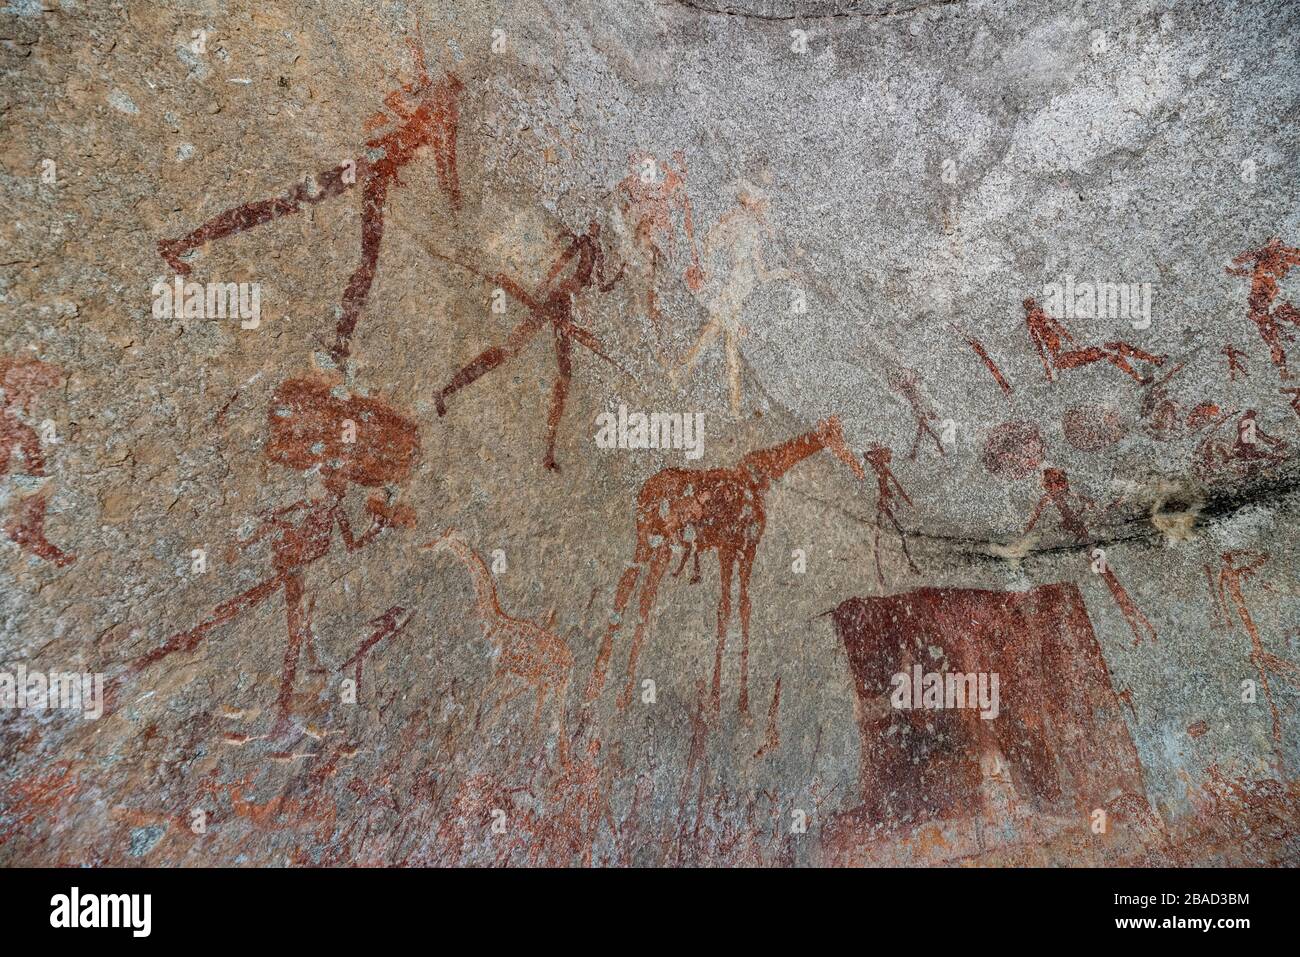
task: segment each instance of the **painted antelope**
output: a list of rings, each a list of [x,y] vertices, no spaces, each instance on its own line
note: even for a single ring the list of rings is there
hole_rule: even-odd
[[[703,470],[666,468],[644,482],[637,499],[637,537],[634,559],[619,581],[612,615],[586,691],[586,701],[593,702],[603,688],[614,639],[637,585],[641,583],[639,618],[631,646],[626,685],[617,703],[624,709],[631,699],[638,655],[659,585],[676,545],[682,549],[681,562],[673,576],[679,575],[689,558],[695,562],[691,582],[699,582],[699,553],[713,549],[718,555],[721,583],[717,620],[718,637],[712,687],[712,704],[715,714],[719,709],[722,659],[730,616],[733,571],[739,577],[739,612],[742,634],[739,711],[748,713],[747,679],[750,613],[749,584],[756,552],[765,526],[764,497],[769,486],[800,461],[826,448],[846,464],[858,479],[865,479],[865,472],[847,446],[838,417],[830,417],[812,430],[771,448],[749,453],[734,467]]]
[[[525,688],[530,687],[537,692],[533,726],[539,722],[548,695],[554,695],[559,724],[557,739],[560,757],[563,763],[568,764],[568,741],[564,728],[564,714],[573,658],[567,643],[545,626],[512,617],[501,609],[491,571],[458,530],[451,529],[423,547],[436,551],[448,550],[464,564],[471,577],[476,595],[475,604],[485,638],[494,649],[496,660],[495,670],[484,693],[486,700],[512,675],[522,683],[501,695],[493,708],[493,715]]]

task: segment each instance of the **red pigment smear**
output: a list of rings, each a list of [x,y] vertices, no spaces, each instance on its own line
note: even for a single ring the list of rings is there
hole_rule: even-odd
[[[993,429],[986,441],[982,459],[985,468],[996,477],[1006,480],[1021,480],[1035,473],[1041,464],[1046,451],[1046,445],[1036,424],[1029,422],[1012,421],[1000,425]]]
[[[838,819],[824,837],[830,843],[853,841],[876,824],[888,829],[909,828],[925,821],[970,817],[983,813],[981,755],[995,751],[1009,767],[1017,800],[1038,812],[1080,817],[1125,798],[1146,805],[1142,768],[1079,590],[1072,583],[1057,583],[1015,593],[973,589],[926,588],[888,597],[847,599],[831,613],[853,675],[861,743],[861,806]],[[928,671],[999,673],[1000,713],[995,720],[982,720],[975,709],[903,710],[890,707],[891,677],[917,665]]]

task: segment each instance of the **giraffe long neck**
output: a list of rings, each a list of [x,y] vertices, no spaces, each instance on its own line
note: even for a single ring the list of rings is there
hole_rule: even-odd
[[[813,430],[771,448],[750,453],[743,457],[740,462],[741,467],[757,478],[768,481],[778,480],[791,468],[804,459],[822,450],[825,446],[825,441],[818,430]]]
[[[474,586],[476,598],[476,608],[485,625],[494,621],[503,614],[499,605],[491,573],[481,557],[465,543],[450,538],[446,544],[465,565],[470,574]]]

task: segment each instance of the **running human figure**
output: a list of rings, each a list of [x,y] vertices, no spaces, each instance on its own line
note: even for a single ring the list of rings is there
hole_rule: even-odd
[[[767,219],[770,201],[755,185],[742,181],[738,189],[737,206],[711,227],[704,241],[704,262],[711,265],[714,254],[720,251],[727,264],[726,272],[714,277],[705,293],[708,318],[696,341],[672,375],[675,380],[683,371],[689,374],[694,369],[702,352],[721,335],[727,364],[731,412],[738,416],[742,402],[740,341],[749,331],[742,323],[744,306],[760,282],[791,278],[791,271],[783,267],[769,269],[763,255],[764,240],[774,237],[775,233]],[[706,277],[700,276],[697,285],[703,291]]]
[[[1060,527],[1082,544],[1090,544],[1088,531],[1081,514],[1098,506],[1089,498],[1071,491],[1066,473],[1058,468],[1046,467],[1042,473],[1042,483],[1045,493],[1038,502],[1024,532],[1026,536],[1032,531],[1048,506],[1054,506],[1059,514]],[[1116,576],[1107,559],[1103,555],[1100,560],[1100,573],[1135,637],[1134,646],[1140,644],[1144,634],[1154,642],[1157,636],[1153,626],[1132,600]],[[1096,571],[1097,565],[1090,562],[1090,566]]]
[[[21,474],[34,478],[46,478],[45,457],[37,431],[19,417],[18,410],[26,415],[35,396],[61,382],[64,374],[57,367],[33,358],[15,360],[0,356],[0,387],[3,391],[3,401],[0,405],[0,475],[9,474],[15,453],[20,453],[23,464]],[[20,499],[4,526],[5,533],[19,548],[60,568],[75,561],[76,557],[47,541],[44,529],[49,493],[48,486],[35,494]]]
[[[1268,675],[1273,673],[1295,688],[1300,688],[1300,667],[1269,652],[1265,648],[1244,596],[1242,582],[1251,576],[1269,560],[1269,554],[1244,550],[1230,550],[1221,554],[1222,566],[1216,588],[1211,575],[1212,599],[1229,631],[1233,630],[1231,611],[1228,606],[1229,597],[1251,641],[1250,662],[1256,667],[1264,694],[1271,711],[1273,739],[1276,745],[1280,745],[1282,732],[1280,715],[1273,698]],[[1208,564],[1205,571],[1210,574]]]
[[[539,288],[530,294],[519,282],[503,274],[487,274],[460,260],[434,251],[434,255],[470,271],[503,290],[528,308],[530,313],[510,334],[504,344],[488,348],[454,375],[435,398],[439,417],[446,415],[446,400],[484,375],[516,356],[533,336],[550,324],[555,344],[557,370],[547,422],[547,435],[544,465],[548,470],[560,471],[555,459],[556,436],[566,402],[572,371],[571,357],[573,341],[619,368],[618,364],[605,353],[598,339],[587,329],[574,323],[573,308],[584,292],[594,287],[603,293],[607,292],[623,277],[625,263],[611,279],[606,279],[605,257],[600,244],[600,226],[594,220],[583,235],[566,230],[560,240],[564,245]],[[572,270],[562,279],[556,280],[572,262]]]
[[[215,607],[212,616],[192,629],[177,634],[135,661],[125,677],[134,676],[174,653],[192,651],[214,631],[283,590],[285,603],[287,640],[277,706],[277,721],[273,735],[287,732],[299,658],[304,650],[314,660],[311,620],[312,600],[307,597],[304,581],[306,569],[329,553],[337,526],[348,554],[366,547],[386,528],[414,526],[414,511],[400,503],[391,506],[375,495],[365,503],[372,522],[363,533],[355,536],[343,502],[350,483],[375,488],[402,481],[409,474],[420,449],[417,428],[378,399],[358,397],[341,400],[333,396],[329,382],[310,378],[285,381],[275,392],[268,413],[269,437],[264,454],[268,460],[306,473],[317,469],[325,493],[264,513],[258,528],[237,544],[244,549],[272,535],[272,577]],[[395,616],[401,609],[390,609],[385,615]]]
[[[337,362],[349,357],[351,338],[367,301],[375,277],[384,229],[384,217],[389,188],[400,184],[399,171],[416,158],[424,147],[429,147],[434,157],[438,182],[454,213],[461,202],[456,157],[456,142],[463,82],[451,71],[435,84],[428,75],[422,49],[408,38],[416,69],[416,80],[388,93],[383,100],[398,122],[392,130],[367,141],[364,155],[319,173],[313,181],[298,183],[283,197],[251,202],[225,211],[184,236],[157,242],[159,253],[179,275],[189,275],[192,266],[182,257],[204,244],[301,211],[304,205],[314,205],[350,190],[360,178],[362,185],[360,262],[345,286],[331,356]]]
[[[1300,249],[1283,246],[1279,237],[1273,237],[1261,248],[1244,252],[1233,259],[1232,264],[1226,271],[1230,275],[1251,278],[1251,289],[1248,299],[1248,317],[1256,326],[1282,379],[1291,379],[1292,375],[1288,368],[1284,344],[1293,338],[1282,331],[1283,323],[1300,326],[1300,311],[1288,300],[1273,308],[1273,303],[1279,293],[1279,284],[1294,266],[1300,265]]]
[[[1237,349],[1230,343],[1224,346],[1221,352],[1228,360],[1228,367],[1229,381],[1236,381],[1239,372],[1243,377],[1247,375],[1247,369],[1243,360],[1246,358],[1246,353]]]
[[[672,155],[678,168],[659,163],[651,153],[629,153],[629,173],[616,187],[622,219],[631,229],[632,247],[645,266],[647,316],[656,328],[663,317],[656,300],[658,275],[662,263],[671,262],[675,249],[674,213],[680,211],[683,231],[689,247],[691,262],[684,275],[689,288],[695,291],[702,285],[703,273],[695,239],[692,209],[686,189],[686,172],[685,153],[678,151]]]
[[[905,557],[913,574],[919,574],[919,570],[911,558],[906,539],[906,534],[894,513],[892,504],[896,493],[910,508],[914,504],[891,470],[892,450],[884,445],[873,445],[864,451],[864,459],[876,475],[878,487],[874,542],[875,564],[879,583],[883,587],[885,583],[880,557],[880,540],[886,517],[893,526],[899,537]]]
[[[886,373],[887,383],[891,389],[903,397],[911,408],[917,427],[912,448],[908,456],[909,460],[916,461],[922,439],[928,437],[934,444],[940,456],[944,456],[945,452],[938,434],[931,427],[929,423],[937,420],[937,416],[921,392],[921,377],[915,370],[897,364]]]
[[[1109,362],[1139,383],[1146,383],[1150,377],[1139,375],[1129,360],[1134,360],[1156,366],[1162,365],[1167,356],[1151,354],[1121,341],[1110,341],[1102,345],[1073,348],[1074,339],[1061,321],[1048,315],[1032,297],[1023,300],[1026,325],[1045,372],[1048,381],[1053,381],[1054,372],[1081,367],[1101,361]]]

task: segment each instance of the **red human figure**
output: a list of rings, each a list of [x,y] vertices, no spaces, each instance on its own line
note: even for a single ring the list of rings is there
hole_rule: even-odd
[[[1244,597],[1242,582],[1256,572],[1269,558],[1268,554],[1241,550],[1230,550],[1221,554],[1223,566],[1220,572],[1217,591],[1213,596],[1217,607],[1221,610],[1228,629],[1233,630],[1232,617],[1227,602],[1230,598],[1251,641],[1252,648],[1250,660],[1257,669],[1264,694],[1270,708],[1272,720],[1272,734],[1276,745],[1280,745],[1282,728],[1278,709],[1272,695],[1268,675],[1272,672],[1294,687],[1300,688],[1300,667],[1266,651]]]
[[[1244,377],[1247,373],[1247,369],[1243,361],[1247,354],[1237,349],[1232,344],[1227,344],[1221,351],[1228,361],[1228,370],[1231,381],[1235,381],[1239,372]]]
[[[1211,428],[1195,449],[1192,472],[1199,478],[1210,480],[1225,469],[1245,477],[1260,468],[1280,465],[1286,461],[1290,446],[1283,440],[1267,434],[1257,423],[1257,410],[1248,409],[1237,420],[1230,441],[1222,435],[1224,428],[1236,413],[1232,411],[1224,413],[1211,423]]]
[[[271,461],[304,471],[317,468],[326,494],[263,513],[258,529],[237,544],[243,549],[272,536],[272,577],[217,606],[210,618],[191,629],[171,636],[166,642],[134,661],[126,676],[136,675],[172,654],[194,650],[212,632],[280,591],[284,593],[287,637],[274,735],[287,731],[299,659],[304,647],[312,656],[311,601],[305,599],[304,575],[308,566],[328,555],[337,526],[348,554],[364,548],[387,528],[413,526],[416,518],[408,505],[389,506],[376,495],[365,503],[372,523],[361,535],[355,535],[343,502],[350,483],[376,488],[406,478],[420,447],[415,426],[377,399],[356,397],[342,401],[332,396],[328,382],[302,379],[285,382],[276,390],[267,416],[271,434],[264,454]],[[348,435],[347,423],[355,427],[355,435]]]
[[[935,446],[941,457],[946,454],[937,433],[930,427],[929,422],[937,417],[920,391],[920,376],[915,370],[900,366],[890,370],[886,375],[887,383],[891,389],[904,397],[909,404],[917,424],[917,429],[912,447],[908,457],[912,462],[916,460],[922,438],[928,436]]]
[[[1287,300],[1273,309],[1272,305],[1279,293],[1279,283],[1294,266],[1300,265],[1300,249],[1283,246],[1279,237],[1273,237],[1261,248],[1244,252],[1233,259],[1232,264],[1226,271],[1230,275],[1251,278],[1251,290],[1248,297],[1248,317],[1255,325],[1269,350],[1271,359],[1283,379],[1291,378],[1283,343],[1292,340],[1280,327],[1285,323],[1300,326],[1300,311]]]
[[[342,194],[360,180],[362,184],[360,262],[344,288],[334,344],[329,352],[336,362],[348,358],[351,338],[367,301],[375,275],[384,229],[385,206],[390,186],[400,185],[399,172],[427,146],[433,153],[438,181],[454,212],[461,204],[456,158],[456,143],[460,98],[465,86],[455,74],[449,72],[435,84],[428,75],[421,47],[408,39],[415,63],[417,79],[385,95],[384,102],[398,122],[391,131],[366,141],[366,154],[319,173],[314,184],[299,183],[281,197],[247,203],[223,212],[181,238],[159,240],[158,253],[181,275],[189,275],[191,268],[181,257],[205,243],[247,230]]]
[[[665,260],[671,261],[675,244],[674,211],[680,211],[683,221],[682,228],[690,248],[691,262],[685,277],[691,289],[698,290],[703,278],[694,232],[692,209],[686,189],[686,172],[685,153],[678,151],[673,154],[678,169],[662,164],[662,177],[657,176],[660,167],[651,153],[629,154],[629,174],[615,187],[624,221],[631,225],[633,246],[647,264],[647,286],[646,293],[647,315],[656,327],[662,317],[656,301],[658,271]]]
[[[1235,458],[1250,462],[1261,461],[1270,465],[1278,465],[1285,461],[1289,444],[1279,438],[1266,434],[1257,422],[1257,410],[1251,409],[1246,411],[1238,422],[1237,434],[1232,453]]]
[[[1085,496],[1071,492],[1066,472],[1051,467],[1043,469],[1042,482],[1045,493],[1037,504],[1024,533],[1028,536],[1048,506],[1054,506],[1058,512],[1061,528],[1085,545],[1089,544],[1089,532],[1081,516],[1082,512],[1095,508],[1097,504]],[[1154,628],[1125,590],[1108,562],[1102,558],[1100,573],[1135,637],[1134,646],[1140,645],[1144,632],[1154,642],[1157,637]]]
[[[0,356],[0,385],[3,389],[3,402],[0,406],[0,475],[9,474],[15,451],[21,453],[24,475],[41,478],[46,477],[45,458],[37,432],[19,417],[18,410],[27,415],[35,396],[61,382],[64,375],[57,367],[35,359],[15,360]],[[5,533],[19,548],[62,568],[75,561],[77,557],[64,551],[46,540],[44,529],[49,493],[47,488],[20,500],[4,526]]]
[[[1045,372],[1048,381],[1053,381],[1053,372],[1081,367],[1100,361],[1109,362],[1139,383],[1146,382],[1150,378],[1139,375],[1130,363],[1130,359],[1159,366],[1166,360],[1165,356],[1151,354],[1118,340],[1107,342],[1103,345],[1065,349],[1065,345],[1074,345],[1074,340],[1061,321],[1050,316],[1031,297],[1023,300],[1026,325]]]
[[[892,503],[896,489],[898,495],[908,506],[912,506],[912,501],[890,468],[893,450],[881,445],[873,445],[864,452],[864,459],[876,475],[878,488],[874,543],[875,562],[878,580],[882,587],[885,583],[880,558],[880,539],[883,529],[883,520],[887,517],[897,533],[910,568],[914,574],[920,573],[908,550],[905,531],[894,514]]]
[[[640,583],[640,615],[630,649],[626,685],[617,702],[621,710],[631,701],[639,652],[660,582],[678,546],[683,552],[675,576],[680,574],[689,558],[694,558],[697,581],[700,552],[712,550],[718,555],[721,586],[717,615],[718,638],[712,688],[713,711],[719,711],[722,660],[730,617],[733,572],[738,572],[740,621],[742,633],[739,710],[748,714],[748,659],[750,611],[749,585],[755,556],[765,525],[764,497],[771,483],[780,479],[795,463],[826,449],[846,464],[858,479],[865,479],[864,471],[847,446],[838,417],[820,421],[814,429],[771,448],[746,454],[735,467],[702,470],[675,468],[662,469],[643,484],[637,498],[636,547],[632,564],[624,571],[617,587],[614,607],[585,695],[588,704],[597,698],[604,685],[614,641],[625,610]]]
[[[526,292],[520,283],[502,274],[488,275],[461,261],[435,252],[436,256],[470,271],[499,287],[528,308],[529,314],[511,333],[503,345],[488,348],[454,375],[435,398],[439,417],[446,414],[446,400],[455,393],[516,356],[533,336],[550,324],[555,344],[557,370],[547,422],[547,438],[544,464],[547,469],[559,472],[554,453],[557,432],[564,410],[572,371],[571,358],[574,341],[617,367],[617,363],[606,355],[598,339],[587,329],[574,323],[573,312],[575,303],[583,293],[594,286],[602,293],[607,292],[622,278],[624,267],[610,280],[605,280],[605,257],[599,242],[600,228],[594,220],[582,235],[567,231],[562,240],[566,244],[550,268],[541,286],[533,293]],[[574,268],[562,280],[556,280],[571,262]]]

